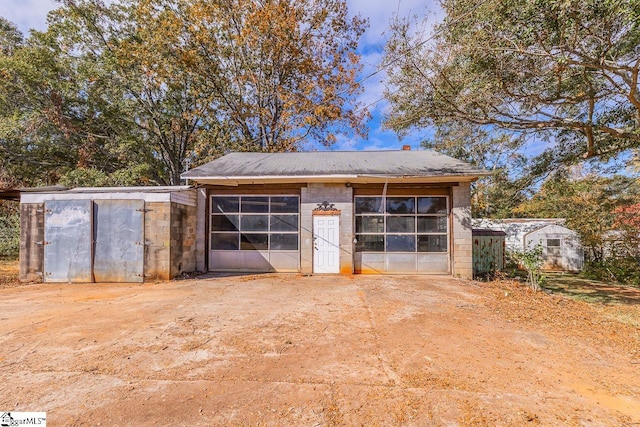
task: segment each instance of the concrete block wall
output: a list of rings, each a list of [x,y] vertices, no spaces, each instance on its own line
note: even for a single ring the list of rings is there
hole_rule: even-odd
[[[206,240],[208,237],[206,230],[207,230],[207,222],[209,217],[208,198],[208,191],[204,188],[200,188],[195,191],[197,191],[196,234],[196,245],[195,252],[196,262],[195,271],[203,272],[207,270],[207,266],[206,259],[207,255],[206,246]]]
[[[354,233],[353,226],[353,189],[342,184],[311,184],[301,189],[301,228],[300,232],[301,256],[301,273],[310,275],[313,271],[313,210],[317,208],[320,203],[326,202],[334,204],[334,208],[341,211],[340,222],[340,274],[353,274],[353,269]]]
[[[150,202],[145,204],[145,222],[144,226],[145,244],[145,266],[144,270],[145,280],[169,280],[171,276],[171,204],[168,202]]]
[[[41,282],[43,278],[44,244],[42,244],[44,240],[44,204],[40,203],[32,204],[20,204],[20,243],[19,266],[19,279],[24,282],[30,282],[34,281]]]
[[[452,274],[459,277],[471,279],[473,276],[473,265],[472,246],[471,203],[470,183],[461,182],[458,186],[452,187],[452,215],[453,263]]]
[[[170,247],[170,258],[171,262],[169,275],[173,278],[184,272],[191,272],[196,271],[196,226],[197,220],[196,216],[197,210],[195,206],[191,206],[175,203],[171,203]]]

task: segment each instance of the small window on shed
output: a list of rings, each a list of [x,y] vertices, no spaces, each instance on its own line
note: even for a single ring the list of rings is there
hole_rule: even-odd
[[[560,239],[547,239],[547,247],[559,247],[561,246]]]

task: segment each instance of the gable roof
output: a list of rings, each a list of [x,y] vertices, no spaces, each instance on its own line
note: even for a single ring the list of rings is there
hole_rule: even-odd
[[[232,153],[184,173],[181,177],[198,182],[216,184],[258,182],[311,182],[315,181],[332,182],[380,182],[397,180],[422,182],[463,181],[472,181],[488,173],[456,159],[430,150],[418,151],[403,150],[401,151],[338,151],[275,153]]]
[[[547,232],[556,233],[569,234],[573,236],[578,236],[577,232],[561,224],[549,224],[544,226],[543,226],[530,231],[525,234],[525,239],[529,237],[530,235],[534,235],[538,233],[542,233]]]

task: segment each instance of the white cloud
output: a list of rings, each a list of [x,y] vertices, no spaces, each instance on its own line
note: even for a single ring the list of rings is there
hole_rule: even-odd
[[[388,28],[391,20],[394,16],[405,17],[409,17],[413,15],[424,16],[428,14],[434,14],[441,15],[441,11],[436,1],[430,0],[397,0],[393,1],[385,0],[346,0],[350,11],[354,15],[359,14],[369,19],[370,26],[364,35],[362,41],[366,45],[376,46],[383,48],[386,41],[384,35]]]
[[[60,5],[53,0],[0,0],[0,15],[12,22],[27,36],[30,29],[34,29],[42,31],[46,29],[46,18],[48,12]]]

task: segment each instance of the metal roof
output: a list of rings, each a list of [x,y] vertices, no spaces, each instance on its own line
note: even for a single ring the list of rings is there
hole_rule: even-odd
[[[430,150],[418,151],[403,150],[399,151],[338,151],[275,153],[232,153],[184,173],[181,177],[198,182],[234,180],[238,181],[286,179],[294,181],[327,179],[351,181],[365,178],[447,178],[453,180],[472,180],[488,174],[486,171],[475,168],[466,163],[445,155]]]

